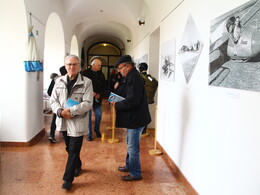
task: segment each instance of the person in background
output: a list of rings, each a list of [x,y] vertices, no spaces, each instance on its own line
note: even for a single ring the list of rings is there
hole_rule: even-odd
[[[141,63],[138,66],[140,73],[140,74],[142,77],[143,78],[146,92],[147,100],[148,104],[153,104],[154,102],[154,97],[157,90],[158,85],[158,81],[152,76],[153,75],[147,74],[148,67],[147,63],[143,63],[145,62]],[[146,135],[147,126],[146,125],[142,133],[144,135]]]
[[[129,174],[121,177],[122,181],[131,181],[142,180],[141,164],[140,159],[140,140],[141,134],[145,126],[151,122],[151,119],[148,107],[146,94],[143,80],[140,76],[140,74],[135,67],[134,63],[130,55],[123,55],[116,62],[115,66],[122,76],[122,79],[119,83],[115,90],[115,93],[125,98],[123,101],[117,102],[113,102],[112,104],[116,109],[116,127],[126,128],[127,130],[126,140],[127,146],[127,153],[124,167],[119,165],[118,170],[122,172],[129,172]]]
[[[49,139],[50,143],[56,143],[55,135],[56,125],[56,115],[57,114],[53,113],[52,118],[50,129],[50,135],[48,139]],[[47,92],[49,96],[51,96],[53,88],[55,84],[55,81],[58,76],[58,74],[56,73],[52,73],[50,76],[51,82],[48,88]]]
[[[118,73],[116,70],[117,69],[113,69],[111,72],[108,84],[108,88],[109,94],[112,92],[114,92],[115,86],[115,84],[121,80],[122,76],[119,71]]]
[[[238,15],[235,19],[233,31],[233,35],[234,43],[237,43],[241,35],[241,31],[242,25],[240,19],[240,18]]]
[[[80,153],[82,145],[83,140],[83,136],[87,134],[88,130],[88,111],[92,108],[93,102],[93,91],[92,84],[91,80],[85,77],[80,74],[80,60],[78,56],[74,55],[68,55],[65,59],[65,67],[67,71],[67,74],[63,76],[57,78],[54,87],[50,100],[51,106],[54,113],[57,114],[56,124],[57,126],[57,130],[61,131],[65,142],[66,148],[68,155],[65,171],[63,177],[64,182],[62,185],[62,189],[70,190],[75,176],[79,176],[81,169],[82,163],[80,157]],[[78,103],[70,107],[67,106],[66,103],[69,99],[74,101]]]
[[[93,90],[93,108],[89,112],[89,130],[87,138],[88,142],[93,140],[92,131],[92,111],[93,109],[95,117],[94,130],[98,138],[101,138],[100,128],[100,124],[102,116],[102,97],[105,92],[106,88],[105,77],[102,71],[101,70],[102,66],[102,62],[100,58],[97,56],[95,56],[90,59],[91,67],[82,72],[82,75],[87,77],[92,80]]]
[[[53,113],[52,122],[51,121],[50,131],[50,135],[48,139],[49,139],[50,143],[56,143],[55,135],[56,125],[56,115],[57,114]],[[55,84],[55,80],[58,78],[58,74],[54,73],[52,73],[50,77],[52,80],[47,91],[48,95],[51,96],[53,88]],[[65,66],[61,66],[63,67],[59,67],[61,68],[59,69],[62,76],[66,74],[67,72],[65,68]]]
[[[67,70],[66,70],[65,66],[61,66],[59,70],[61,74],[62,75],[66,75],[67,74]]]

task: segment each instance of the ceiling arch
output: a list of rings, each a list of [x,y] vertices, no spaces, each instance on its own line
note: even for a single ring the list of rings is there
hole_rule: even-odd
[[[142,0],[98,0],[100,1],[92,0],[63,0],[65,12],[66,29],[72,33],[70,34],[76,34],[78,39],[80,43],[87,42],[96,40],[99,41],[107,41],[116,44],[121,48],[125,48],[128,43],[126,39],[130,40],[134,38],[133,37],[137,38],[142,33],[142,30],[147,29],[147,26],[140,30],[138,19],[148,19],[149,11],[146,1]]]
[[[113,21],[109,22],[96,23],[95,21],[91,21],[86,23],[81,23],[76,27],[77,31],[81,36],[81,41],[90,42],[89,38],[93,41],[106,41],[111,42],[117,45],[119,46],[117,47],[124,48],[125,46],[125,42],[127,39],[131,39],[132,35],[130,29],[126,26],[120,23],[114,22]]]

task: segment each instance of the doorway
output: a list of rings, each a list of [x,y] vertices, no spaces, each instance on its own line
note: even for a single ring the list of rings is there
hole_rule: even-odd
[[[89,47],[85,55],[82,55],[82,58],[84,66],[83,69],[86,69],[90,67],[91,66],[90,61],[90,59],[94,56],[98,56],[101,58],[102,62],[102,72],[104,73],[106,81],[106,93],[104,94],[105,98],[107,98],[109,94],[109,81],[113,68],[114,70],[114,65],[117,60],[122,54],[122,53],[121,49],[114,44],[113,43],[105,42],[99,42],[95,43]],[[85,54],[84,51],[81,53],[84,53]]]

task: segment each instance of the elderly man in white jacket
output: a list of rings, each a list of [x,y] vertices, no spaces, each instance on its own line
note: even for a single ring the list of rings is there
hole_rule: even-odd
[[[82,145],[83,140],[83,136],[88,133],[88,111],[92,108],[93,100],[93,91],[92,84],[91,80],[85,77],[80,74],[80,60],[78,56],[72,55],[68,55],[65,59],[65,67],[67,71],[67,74],[56,79],[55,85],[50,99],[52,109],[54,113],[58,116],[56,120],[57,130],[61,131],[63,135],[66,146],[66,150],[68,154],[68,158],[63,178],[64,182],[62,188],[67,190],[71,189],[74,176],[78,176],[80,172],[82,163],[80,157],[80,152]]]

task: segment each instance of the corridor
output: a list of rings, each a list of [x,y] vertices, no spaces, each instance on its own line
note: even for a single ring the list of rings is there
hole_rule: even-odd
[[[103,107],[103,115],[101,127],[102,138],[95,138],[91,143],[84,138],[81,154],[81,158],[83,163],[83,169],[81,174],[75,178],[72,189],[67,192],[61,189],[63,173],[67,156],[64,143],[58,132],[56,132],[57,144],[50,144],[48,140],[49,130],[51,115],[44,116],[45,124],[46,134],[36,145],[29,147],[1,147],[1,162],[0,167],[1,171],[0,182],[0,194],[7,195],[20,194],[18,195],[29,194],[64,194],[68,193],[77,194],[89,194],[93,195],[98,194],[114,194],[122,194],[129,195],[140,194],[144,195],[163,194],[193,194],[185,185],[173,169],[167,162],[166,155],[156,156],[149,155],[148,151],[154,147],[153,131],[149,131],[151,135],[141,138],[141,160],[143,175],[143,181],[127,182],[121,181],[120,177],[125,174],[118,171],[117,166],[124,165],[125,153],[126,155],[125,133],[125,129],[116,129],[114,138],[118,138],[121,142],[112,144],[106,141],[111,138],[111,130],[107,129],[110,125],[110,109],[106,100],[104,100]]]

